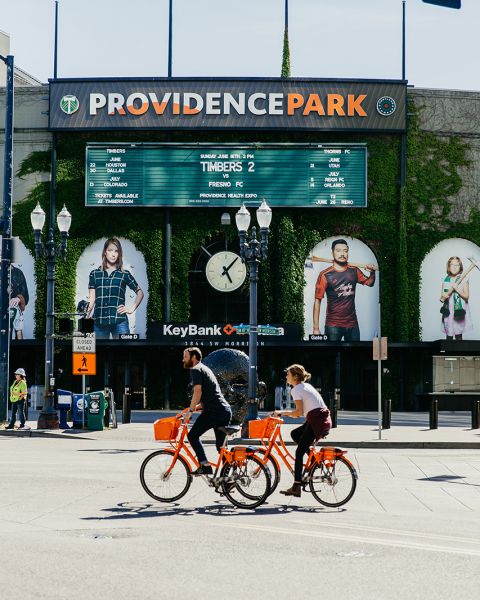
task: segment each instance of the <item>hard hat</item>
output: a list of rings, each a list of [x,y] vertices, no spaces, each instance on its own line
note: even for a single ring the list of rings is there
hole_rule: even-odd
[[[20,368],[15,371],[15,375],[20,375],[24,377],[26,376],[25,370],[22,368]]]

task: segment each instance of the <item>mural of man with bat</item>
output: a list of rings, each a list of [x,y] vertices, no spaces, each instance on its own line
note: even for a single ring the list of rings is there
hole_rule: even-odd
[[[333,264],[319,273],[315,287],[315,298],[313,308],[313,335],[320,335],[319,321],[321,301],[326,297],[327,303],[325,326],[325,331],[328,341],[360,341],[360,333],[355,306],[355,292],[357,284],[373,287],[375,283],[375,272],[378,268],[372,264],[349,263],[349,247],[347,241],[343,239],[337,239],[332,242],[332,259],[321,258],[314,256],[310,259],[314,262],[329,262]],[[370,272],[368,277],[360,269],[362,268]]]

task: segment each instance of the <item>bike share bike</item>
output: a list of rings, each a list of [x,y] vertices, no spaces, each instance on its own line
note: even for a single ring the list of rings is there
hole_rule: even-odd
[[[170,446],[154,452],[145,458],[140,468],[140,478],[143,488],[149,496],[160,502],[175,502],[184,496],[188,491],[193,480],[192,471],[200,466],[198,461],[190,446],[186,437],[188,430],[188,422],[185,416],[186,409],[175,416],[157,420],[154,424],[155,440],[169,442]],[[271,493],[271,482],[269,470],[263,464],[261,458],[255,455],[256,448],[249,446],[238,446],[228,449],[226,437],[216,463],[210,463],[214,471],[212,475],[202,475],[201,478],[218,493],[224,496],[236,507],[254,509],[261,505]],[[229,436],[239,432],[241,426],[228,426],[219,428]]]
[[[346,450],[332,447],[316,446],[322,440],[317,440],[316,444],[312,446],[305,463],[302,475],[302,490],[311,492],[314,498],[320,503],[329,507],[340,507],[349,501],[355,492],[358,476],[355,468],[346,456]],[[281,433],[282,418],[271,415],[264,419],[249,421],[249,437],[261,440],[263,446],[257,449],[256,455],[269,470],[271,479],[271,494],[276,488],[280,480],[281,472],[281,465],[279,457],[289,471],[293,474],[294,457],[288,450],[283,440]]]

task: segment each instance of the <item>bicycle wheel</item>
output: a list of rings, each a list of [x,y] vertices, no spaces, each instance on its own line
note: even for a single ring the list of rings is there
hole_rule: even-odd
[[[341,456],[334,458],[333,462],[329,461],[327,466],[325,462],[315,464],[310,470],[308,474],[308,481],[310,490],[317,501],[326,506],[331,507],[339,507],[349,501],[355,492],[357,480],[357,474],[355,469],[348,460]]]
[[[186,494],[192,482],[192,477],[190,469],[184,458],[178,456],[173,466],[172,463],[174,458],[173,454],[164,450],[160,450],[153,453],[146,457],[141,466],[140,473],[140,479],[143,487],[147,494],[156,500],[162,502],[172,502],[178,500]]]
[[[281,476],[281,472],[280,467],[277,461],[273,457],[271,453],[270,453],[264,465],[268,470],[270,475],[271,484],[271,488],[270,495],[275,491],[280,481]],[[266,449],[262,448],[257,448],[257,454],[261,453],[263,456],[259,458],[263,463]]]
[[[242,463],[226,463],[223,467],[220,474],[222,478],[222,491],[226,498],[234,505],[240,508],[247,508],[252,509],[258,507],[266,500],[270,493],[270,476],[268,471],[257,457],[252,455],[247,457]]]

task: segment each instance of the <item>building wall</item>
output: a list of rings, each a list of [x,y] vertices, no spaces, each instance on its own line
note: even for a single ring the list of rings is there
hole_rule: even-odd
[[[8,34],[0,30],[0,54],[4,56],[8,55],[10,51],[10,39]],[[3,61],[0,61],[0,86],[5,86],[6,76],[6,67]]]
[[[14,136],[13,140],[14,148],[13,171],[16,174],[23,160],[34,151],[43,151],[50,148],[51,134],[48,130],[48,85],[43,86],[21,87],[14,90]],[[13,204],[25,198],[28,193],[38,181],[49,179],[49,173],[30,175],[22,179],[15,176],[13,186]],[[0,197],[3,197],[3,177],[5,110],[5,88],[0,88]]]
[[[468,157],[471,162],[470,166],[460,168],[459,173],[463,181],[463,187],[457,195],[452,198],[459,221],[464,222],[468,221],[471,209],[480,207],[480,92],[450,90],[410,89],[408,94],[419,110],[421,128],[442,137],[458,136],[469,145]]]

